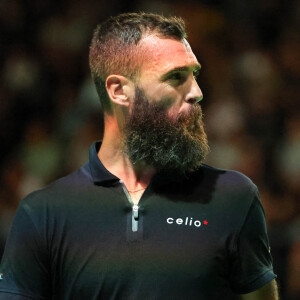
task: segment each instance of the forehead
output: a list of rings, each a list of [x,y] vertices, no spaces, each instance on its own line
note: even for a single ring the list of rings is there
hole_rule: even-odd
[[[146,51],[146,58],[142,65],[141,71],[142,75],[150,74],[162,74],[167,72],[175,68],[193,66],[199,64],[189,44],[186,40],[180,41],[173,39],[165,38],[161,38],[155,35],[151,35],[146,37],[142,40],[141,45]]]

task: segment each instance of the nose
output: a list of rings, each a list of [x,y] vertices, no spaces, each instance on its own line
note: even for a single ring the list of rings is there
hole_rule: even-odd
[[[185,101],[190,104],[195,104],[199,102],[203,99],[203,95],[201,90],[195,78],[193,77],[192,76],[192,80],[190,84],[188,93],[186,94]]]

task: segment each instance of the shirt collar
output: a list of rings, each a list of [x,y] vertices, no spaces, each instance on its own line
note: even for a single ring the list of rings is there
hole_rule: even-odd
[[[98,152],[100,148],[101,144],[101,142],[97,141],[92,144],[89,151],[89,164],[92,178],[94,183],[101,184],[103,184],[101,185],[113,183],[120,180],[120,179],[108,171],[104,166],[100,160],[98,156]]]
[[[89,165],[92,178],[94,183],[100,185],[107,185],[109,186],[115,183],[120,181],[120,179],[108,171],[99,159],[98,154],[99,150],[101,146],[101,142],[96,140],[91,146],[89,152]],[[172,174],[168,173],[161,172],[156,174],[155,173],[153,180],[152,179],[153,184],[158,185],[163,185],[174,182],[177,184],[180,182],[183,182],[190,177],[187,175],[183,177],[173,173]]]

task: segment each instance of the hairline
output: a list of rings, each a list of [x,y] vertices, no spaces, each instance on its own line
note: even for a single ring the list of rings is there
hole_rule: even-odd
[[[155,30],[152,31],[148,30],[148,31],[144,33],[138,43],[135,47],[145,48],[145,53],[149,54],[152,51],[147,50],[147,47],[150,47],[145,44],[143,44],[146,38],[151,37],[163,39],[168,39],[178,41],[184,44],[185,41],[187,41],[185,36],[181,39],[177,38],[173,36],[168,35],[164,35]],[[136,84],[140,83],[139,82],[140,77],[142,68],[145,61],[145,59],[146,58],[142,59],[141,63],[137,70],[133,76],[133,78],[128,78],[130,79]],[[146,59],[151,59],[151,54],[149,58],[149,55]],[[199,62],[197,65],[198,66],[199,63],[199,68],[200,70],[201,66]],[[127,77],[121,74],[119,74],[125,77]],[[167,72],[167,73],[172,71],[171,70]]]

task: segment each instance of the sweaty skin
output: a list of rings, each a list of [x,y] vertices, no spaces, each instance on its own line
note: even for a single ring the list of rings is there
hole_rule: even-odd
[[[176,116],[180,112],[187,110],[190,104],[189,101],[192,99],[202,100],[203,96],[201,91],[193,75],[194,70],[198,70],[201,67],[190,46],[186,40],[181,41],[170,39],[160,38],[151,34],[142,40],[141,45],[143,47],[147,47],[148,57],[142,67],[139,83],[139,87],[145,91],[147,98],[151,101],[159,101],[166,98],[169,99],[169,106],[170,115]],[[172,81],[170,77],[169,81],[165,77],[168,73],[180,67],[182,70],[177,72],[177,76],[182,76],[184,80],[181,82]]]

